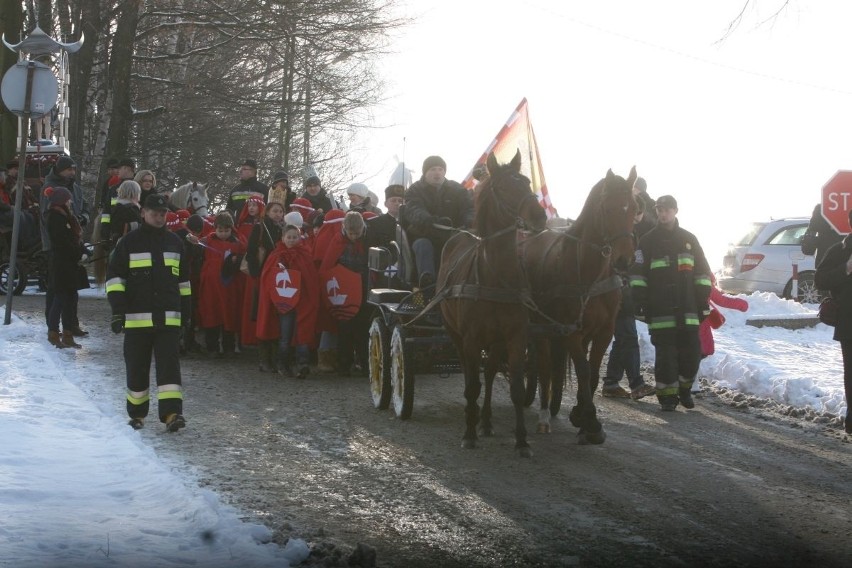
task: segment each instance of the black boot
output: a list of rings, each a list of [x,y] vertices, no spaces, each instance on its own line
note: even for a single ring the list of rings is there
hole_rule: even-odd
[[[691,394],[691,386],[679,388],[678,397],[681,405],[688,409],[693,409],[695,406],[695,404]]]
[[[679,400],[678,395],[669,394],[665,395],[659,395],[658,393],[657,397],[663,411],[673,411],[676,409]]]

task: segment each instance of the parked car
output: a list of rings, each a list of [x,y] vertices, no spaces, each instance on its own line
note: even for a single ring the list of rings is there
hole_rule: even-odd
[[[798,265],[798,280],[796,300],[805,303],[819,303],[821,295],[814,285],[815,259],[813,255],[804,255],[801,250],[801,242],[809,224],[809,218],[786,218],[754,223],[741,238],[731,244],[723,261],[723,268],[717,276],[717,285],[723,291],[731,294],[750,293],[760,291],[771,292],[788,299],[793,298],[793,264]]]

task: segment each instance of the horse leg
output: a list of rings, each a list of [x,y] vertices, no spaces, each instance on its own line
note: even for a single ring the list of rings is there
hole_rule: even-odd
[[[502,347],[494,346],[489,350],[485,367],[484,374],[485,389],[484,398],[480,420],[480,432],[483,437],[489,437],[494,435],[492,420],[492,404],[493,382],[500,364],[505,360],[505,352]]]
[[[481,361],[481,352],[477,346],[470,347],[474,342],[468,341],[461,350],[465,381],[464,395],[466,400],[465,412],[466,420],[466,427],[461,446],[466,449],[476,448],[477,436],[476,428],[479,421],[479,413],[478,400],[481,390],[481,384],[479,376],[479,372]]]
[[[567,369],[567,363],[568,353],[567,346],[564,340],[559,338],[554,338],[551,342],[550,363],[551,367],[550,390],[550,416],[555,417],[560,411]]]
[[[539,418],[537,429],[537,433],[551,433],[550,418],[551,386],[552,376],[551,378],[550,358],[550,340],[546,338],[536,340],[536,360],[534,363],[537,367],[539,378],[540,403]]]
[[[596,417],[596,409],[593,403],[590,387],[590,366],[581,342],[574,342],[570,349],[577,376],[577,405],[572,408],[570,415],[571,423],[580,429],[578,433],[578,441],[579,445],[592,444],[602,444],[606,438],[600,423]]]
[[[521,336],[507,339],[511,399],[515,410],[516,423],[515,427],[516,449],[521,457],[531,457],[532,453],[528,443],[524,417],[526,396],[526,388],[524,375],[525,361],[526,337]]]
[[[590,370],[590,390],[593,395],[596,391],[600,380],[600,372],[602,360],[605,353],[612,340],[612,335],[602,331],[599,335],[595,337],[591,343],[591,349],[589,354]]]

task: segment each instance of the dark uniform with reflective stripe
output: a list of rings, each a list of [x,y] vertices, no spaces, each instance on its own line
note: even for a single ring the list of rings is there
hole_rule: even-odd
[[[708,301],[711,283],[710,278],[711,270],[696,236],[681,228],[676,220],[672,231],[657,225],[639,240],[636,259],[630,270],[630,285],[637,313],[643,313],[656,352],[655,373],[658,395],[677,395],[679,386],[689,388],[697,374],[700,360],[699,324],[709,313]]]
[[[266,185],[258,181],[256,177],[240,181],[230,192],[226,208],[232,215],[236,222],[239,218],[240,213],[246,201],[253,195],[259,195],[263,198],[264,202],[267,200],[269,190]]]
[[[165,227],[159,229],[144,222],[141,227],[128,233],[117,244],[111,256],[107,273],[106,289],[113,315],[125,315],[124,353],[127,377],[127,410],[130,418],[143,418],[148,415],[151,356],[156,358],[156,378],[158,389],[158,414],[162,422],[171,414],[182,414],[182,395],[179,350],[182,312],[189,317],[191,293],[188,264],[181,239]]]

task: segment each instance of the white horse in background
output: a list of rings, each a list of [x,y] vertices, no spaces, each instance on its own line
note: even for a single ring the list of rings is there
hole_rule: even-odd
[[[209,199],[207,193],[207,184],[199,184],[196,182],[189,182],[176,188],[169,198],[169,203],[180,209],[186,209],[192,214],[197,214],[203,217],[208,214],[208,209]]]

